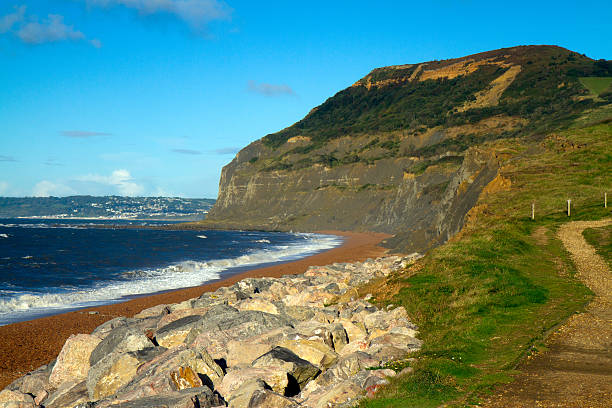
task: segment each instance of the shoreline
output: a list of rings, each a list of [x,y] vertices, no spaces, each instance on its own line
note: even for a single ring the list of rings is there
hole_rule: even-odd
[[[144,309],[161,304],[177,303],[200,296],[204,292],[213,291],[222,286],[229,286],[245,278],[272,277],[304,273],[309,266],[330,264],[336,262],[357,262],[384,255],[388,250],[377,245],[391,235],[380,233],[366,233],[335,231],[318,231],[318,233],[342,236],[345,240],[341,246],[297,260],[254,269],[250,269],[231,276],[199,286],[181,289],[134,298],[118,303],[93,307],[11,324],[0,327],[0,390],[21,376],[49,362],[58,355],[66,339],[72,334],[89,333],[99,325],[116,317],[123,316],[131,317]]]

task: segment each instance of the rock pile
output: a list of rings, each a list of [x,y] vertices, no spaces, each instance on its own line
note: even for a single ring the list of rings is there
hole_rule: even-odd
[[[333,407],[354,405],[365,393],[372,393],[396,372],[380,367],[389,361],[406,358],[409,353],[420,348],[416,329],[402,307],[380,310],[362,298],[337,303],[339,297],[374,278],[385,276],[410,262],[413,258],[385,257],[360,263],[311,267],[306,273],[278,278],[245,279],[233,285],[178,304],[157,306],[143,311],[132,318],[121,317],[106,322],[89,334],[80,334],[69,338],[55,361],[17,380],[0,393],[0,407],[92,407],[141,408],[164,407],[183,408],[228,406],[233,407]]]

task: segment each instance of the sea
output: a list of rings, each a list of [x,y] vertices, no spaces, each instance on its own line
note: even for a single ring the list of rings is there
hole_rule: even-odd
[[[195,286],[225,278],[248,269],[297,260],[342,245],[343,238],[337,236],[307,233],[283,233],[279,232],[167,230],[154,228],[170,222],[125,220],[25,219],[0,219],[0,325],[8,324],[93,306],[113,303],[144,295]]]

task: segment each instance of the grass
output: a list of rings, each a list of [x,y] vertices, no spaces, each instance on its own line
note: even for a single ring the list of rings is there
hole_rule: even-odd
[[[583,234],[588,243],[595,247],[599,255],[600,255],[607,261],[612,269],[612,226],[608,226],[600,228],[592,229],[588,229],[583,232]]]
[[[461,233],[443,246],[431,251],[415,265],[385,280],[361,289],[365,293],[372,293],[381,305],[403,305],[419,328],[424,345],[413,365],[414,373],[395,378],[374,399],[362,402],[362,407],[436,407],[443,403],[447,406],[474,406],[497,385],[512,381],[519,361],[543,348],[547,334],[588,302],[593,293],[574,277],[575,269],[561,242],[555,236],[556,230],[569,219],[564,212],[566,199],[571,198],[574,206],[571,220],[593,220],[611,216],[610,208],[604,209],[601,202],[603,191],[611,191],[612,147],[612,124],[604,123],[557,133],[552,137],[538,140],[516,139],[501,140],[481,146],[496,153],[502,160],[501,175],[512,182],[510,189],[481,196],[472,219]],[[536,203],[536,220],[530,220],[531,202]]]
[[[580,82],[592,93],[597,96],[598,96],[602,93],[610,88],[612,84],[612,77],[580,77]]]

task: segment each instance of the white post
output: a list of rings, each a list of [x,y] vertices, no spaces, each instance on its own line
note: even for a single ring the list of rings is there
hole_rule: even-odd
[[[607,208],[607,193],[604,193],[604,208]]]
[[[567,216],[569,217],[571,214],[571,199],[568,199],[567,202]]]
[[[535,203],[532,203],[531,210],[531,219],[534,220],[535,218]]]

